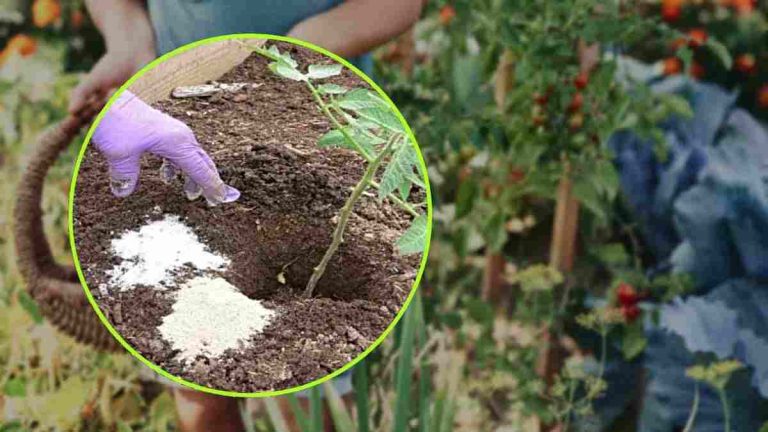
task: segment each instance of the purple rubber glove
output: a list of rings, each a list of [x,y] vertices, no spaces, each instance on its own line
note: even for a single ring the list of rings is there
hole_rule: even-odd
[[[136,189],[140,172],[140,160],[143,153],[148,152],[163,158],[161,174],[164,181],[169,182],[181,171],[185,176],[184,190],[188,199],[193,200],[203,195],[211,206],[237,200],[241,194],[238,190],[227,185],[222,181],[213,162],[200,146],[190,128],[182,122],[153,108],[128,91],[124,91],[105,114],[94,133],[93,140],[99,150],[106,158],[109,164],[110,186],[113,194],[119,197],[126,197]]]

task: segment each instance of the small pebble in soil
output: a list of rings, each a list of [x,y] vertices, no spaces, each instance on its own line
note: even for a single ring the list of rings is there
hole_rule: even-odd
[[[184,284],[177,293],[172,312],[164,318],[158,329],[162,337],[170,343],[173,349],[179,351],[179,360],[192,362],[199,356],[210,358],[217,357],[229,349],[236,349],[251,336],[262,331],[275,314],[272,310],[265,308],[260,301],[251,299],[244,295],[235,287],[221,277],[197,277]]]

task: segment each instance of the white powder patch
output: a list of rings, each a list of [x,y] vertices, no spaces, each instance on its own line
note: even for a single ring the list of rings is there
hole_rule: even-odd
[[[111,243],[113,253],[122,259],[121,263],[108,271],[112,285],[120,287],[124,291],[132,288],[137,285],[145,285],[162,289],[159,284],[171,281],[174,270],[182,268],[186,263],[199,270],[221,270],[230,263],[227,258],[208,251],[203,243],[201,243],[193,231],[181,221],[179,217],[174,215],[166,215],[163,219],[151,222],[136,230],[126,232]]]
[[[264,328],[275,313],[271,310],[263,307],[259,301],[251,299],[244,295],[235,287],[222,278],[197,277],[186,283],[177,293],[177,298],[171,313],[164,318],[162,324],[158,328],[162,337],[170,343],[173,348],[180,351],[179,358],[184,361],[194,360],[198,354],[210,358],[222,355],[227,349],[237,348],[240,343]]]

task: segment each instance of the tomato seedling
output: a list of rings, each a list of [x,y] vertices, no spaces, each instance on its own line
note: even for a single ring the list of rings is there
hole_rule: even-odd
[[[353,150],[367,162],[365,171],[340,211],[330,245],[309,279],[304,292],[304,297],[311,297],[328,264],[342,242],[344,233],[355,205],[368,188],[378,189],[378,200],[388,199],[413,217],[411,225],[397,242],[398,251],[403,254],[421,253],[426,239],[427,218],[422,205],[414,205],[408,202],[413,187],[425,188],[416,147],[391,105],[377,93],[365,88],[350,89],[339,85],[329,83],[317,84],[318,81],[340,75],[342,71],[342,64],[313,64],[308,66],[306,74],[299,70],[298,63],[287,53],[282,52],[273,44],[270,48],[249,47],[255,52],[272,60],[269,67],[274,73],[284,78],[305,83],[318,107],[331,123],[332,129],[318,140],[318,146],[324,148],[336,147]],[[383,169],[379,183],[375,180],[379,169]]]

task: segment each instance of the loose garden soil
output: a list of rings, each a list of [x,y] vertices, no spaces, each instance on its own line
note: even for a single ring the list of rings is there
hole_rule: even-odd
[[[224,181],[242,191],[239,201],[209,209],[203,199],[191,202],[183,196],[181,180],[166,186],[159,177],[160,159],[148,155],[142,162],[141,185],[127,200],[110,195],[106,163],[93,146],[89,146],[80,168],[74,204],[75,239],[80,262],[89,286],[100,307],[117,331],[136,349],[154,363],[174,375],[212,388],[246,392],[286,388],[310,382],[339,368],[367,348],[391,322],[405,300],[416,275],[420,256],[400,256],[393,245],[407,228],[411,218],[400,209],[369,194],[358,203],[341,246],[321,280],[313,299],[302,299],[301,294],[309,276],[330,243],[335,217],[364,170],[364,160],[349,150],[316,148],[317,139],[331,128],[303,84],[272,75],[264,58],[254,54],[219,80],[224,83],[247,82],[261,86],[204,98],[163,100],[155,107],[187,123],[218,167]],[[215,358],[199,357],[185,364],[158,331],[164,317],[170,314],[180,286],[200,273],[190,268],[175,274],[176,285],[160,290],[150,286],[138,286],[126,291],[111,285],[108,270],[121,263],[110,248],[112,239],[163,217],[177,214],[207,247],[231,261],[226,268],[214,273],[275,312],[268,325],[238,347]],[[329,62],[323,55],[281,43],[304,68],[310,63]],[[342,75],[325,81],[356,88],[366,84],[347,69]]]

